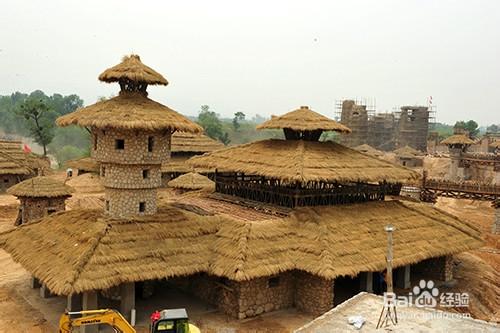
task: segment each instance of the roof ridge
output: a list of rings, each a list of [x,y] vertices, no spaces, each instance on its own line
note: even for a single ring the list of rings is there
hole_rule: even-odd
[[[451,218],[457,222],[457,225],[450,224],[443,220],[437,217],[431,215],[421,210],[415,208],[405,202],[398,200],[393,200],[390,202],[394,202],[405,207],[410,210],[415,212],[421,215],[423,215],[436,221],[440,223],[454,228],[480,241],[483,241],[483,238],[480,236],[474,235],[464,228],[458,227],[464,224],[471,229],[480,234],[480,230],[470,223],[462,220],[451,214],[443,210],[433,206],[431,208],[438,211],[443,214]]]
[[[110,223],[102,222],[102,218],[100,218],[95,222],[101,222],[104,224],[104,228],[97,234],[98,236],[97,238],[93,238],[94,244],[83,254],[78,258],[80,259],[83,257],[84,262],[86,260],[83,264],[78,263],[71,280],[65,282],[74,286],[77,280],[85,268],[89,264],[90,260],[95,252],[97,248],[100,244],[101,239],[107,234],[111,227]]]

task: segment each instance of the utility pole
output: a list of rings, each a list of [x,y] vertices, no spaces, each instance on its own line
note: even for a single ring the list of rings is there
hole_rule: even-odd
[[[386,261],[387,265],[386,274],[387,291],[384,295],[384,303],[377,325],[376,329],[389,326],[389,321],[394,325],[398,325],[395,301],[395,295],[393,291],[393,276],[392,271],[393,249],[393,231],[396,229],[390,224],[385,227],[385,231],[387,232],[387,252]]]

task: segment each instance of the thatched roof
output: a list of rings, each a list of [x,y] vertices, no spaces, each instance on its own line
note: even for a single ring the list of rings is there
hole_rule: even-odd
[[[152,100],[143,94],[138,92],[121,92],[118,96],[94,104],[80,109],[76,111],[60,117],[56,121],[57,125],[62,126],[76,125],[89,127],[146,130],[165,130],[200,133],[204,130],[198,125],[170,108]]]
[[[205,176],[199,174],[194,172],[189,172],[178,177],[168,182],[168,186],[171,187],[180,189],[195,190],[209,188],[215,188],[215,183]]]
[[[493,141],[489,146],[493,148],[500,148],[500,141]]]
[[[99,75],[99,80],[109,83],[114,82],[124,81],[128,80],[129,81],[142,82],[151,85],[167,85],[168,82],[162,75],[151,68],[143,64],[139,56],[132,54],[132,55],[123,57],[122,62],[119,64],[107,69]]]
[[[269,120],[257,126],[256,129],[290,129],[298,131],[313,131],[317,130],[328,131],[335,131],[345,133],[350,133],[351,131],[348,127],[324,116],[310,109],[306,106],[301,106],[299,109],[292,111],[281,116],[274,116]]]
[[[283,140],[269,139],[227,148],[199,156],[193,157],[187,162],[196,167],[215,168],[221,171],[238,172],[254,175],[258,175],[290,182],[326,181],[331,182],[378,182],[382,181],[393,182],[401,182],[419,178],[419,174],[414,171],[374,157],[367,155],[333,142],[322,142],[298,140]]]
[[[384,154],[383,152],[378,150],[367,144],[364,144],[360,145],[353,148],[358,151],[369,155],[376,156],[376,157],[383,156]]]
[[[297,209],[289,218],[263,221],[237,221],[217,216],[202,216],[172,207],[161,207],[155,216],[118,220],[107,217],[99,210],[77,210],[57,213],[0,235],[0,246],[12,255],[13,259],[18,262],[56,294],[68,294],[112,287],[121,283],[182,276],[203,272],[242,281],[295,269],[301,270],[329,279],[344,275],[355,275],[362,271],[382,270],[385,266],[386,240],[385,226],[390,223],[394,225],[394,267],[415,263],[428,258],[453,254],[476,248],[482,245],[478,230],[450,215],[424,204],[392,201],[379,201],[360,204]]]
[[[66,161],[65,166],[71,168],[76,169],[87,172],[92,172],[96,173],[99,172],[99,166],[98,162],[94,159],[90,157],[82,157],[82,158],[70,160]]]
[[[176,132],[172,135],[171,146],[171,153],[180,153],[182,152],[187,153],[191,152],[196,153],[202,153],[214,151],[225,147],[224,144],[207,136],[203,134],[196,134],[180,132]]]
[[[214,173],[216,169],[212,168],[195,168],[191,165],[186,162],[192,157],[190,156],[177,156],[173,155],[169,160],[161,164],[161,173],[186,173],[190,172],[205,173]]]
[[[47,176],[38,176],[23,181],[11,187],[7,190],[7,193],[19,197],[55,197],[70,196],[74,189],[64,183]]]
[[[13,159],[11,155],[4,152],[0,151],[0,175],[6,175],[4,174],[15,175],[26,175],[31,174],[31,170],[30,170],[21,163],[20,163],[14,159]]]
[[[469,138],[468,136],[461,134],[456,134],[447,138],[440,142],[441,144],[450,145],[454,145],[458,144],[463,145],[470,145],[474,144],[474,141]]]
[[[417,158],[422,157],[423,153],[407,145],[407,146],[402,147],[395,150],[394,149],[394,153],[399,157],[404,158]]]

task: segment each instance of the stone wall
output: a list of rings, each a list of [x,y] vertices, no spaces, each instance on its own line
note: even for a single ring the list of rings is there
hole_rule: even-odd
[[[66,197],[44,198],[40,198],[20,197],[20,209],[21,219],[19,220],[19,224],[26,223],[43,217],[55,212],[65,210],[65,203]]]
[[[91,152],[93,157],[100,162],[104,162],[122,164],[160,164],[170,158],[170,153],[171,135],[169,131],[158,131],[154,132],[129,130],[131,131],[122,131],[114,129],[102,130],[92,129],[92,147]],[[124,140],[124,149],[116,149],[116,139]],[[148,152],[148,138],[153,137],[152,151]]]
[[[441,281],[449,281],[453,279],[453,260],[452,256],[443,256],[425,260],[411,266],[412,275],[414,274],[428,280]]]
[[[100,179],[104,187],[123,189],[149,189],[156,188],[161,186],[161,178],[160,165],[121,165],[105,163],[102,163],[100,167]],[[147,170],[147,175],[143,174],[145,170]]]
[[[8,174],[4,174],[6,175],[0,175],[0,193],[4,192],[10,187],[16,184],[21,180],[20,176]]]
[[[239,307],[238,318],[241,319],[285,308],[292,307],[294,303],[294,297],[295,281],[293,272],[286,272],[276,276],[257,278],[252,280],[239,283]]]
[[[298,271],[295,275],[296,276],[295,305],[297,309],[314,315],[319,315],[324,313],[333,308],[334,282],[305,272]]]
[[[105,195],[105,213],[114,217],[124,217],[136,215],[151,215],[156,213],[157,209],[157,189],[134,189],[134,190],[106,188]],[[140,202],[144,203],[144,212],[140,212]]]

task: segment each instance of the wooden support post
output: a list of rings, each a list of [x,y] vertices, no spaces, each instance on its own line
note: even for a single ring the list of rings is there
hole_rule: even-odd
[[[407,266],[401,267],[399,268],[396,273],[396,285],[398,288],[407,289],[411,287],[410,276],[410,265],[405,265]]]
[[[36,288],[40,288],[41,287],[41,283],[40,283],[39,279],[35,278],[33,275],[30,280],[30,284],[31,288],[36,289]]]
[[[82,306],[83,310],[94,310],[98,309],[98,298],[97,291],[89,291],[84,293],[83,292],[82,301]],[[82,326],[80,329],[81,333],[98,333],[98,325],[91,325],[87,326]]]
[[[135,310],[135,282],[129,283],[124,283],[120,285],[120,297],[121,295],[120,310],[121,314],[129,321],[131,320],[131,313],[134,308]]]
[[[82,309],[82,295],[80,294],[74,294],[72,295],[68,295],[67,298],[67,303],[66,310],[72,312],[77,311],[81,311]]]
[[[40,297],[44,298],[48,298],[54,295],[50,292],[50,291],[45,284],[42,284],[39,290],[40,296]]]
[[[373,293],[373,272],[362,272],[360,275],[360,289],[361,291],[365,291],[371,293]]]

